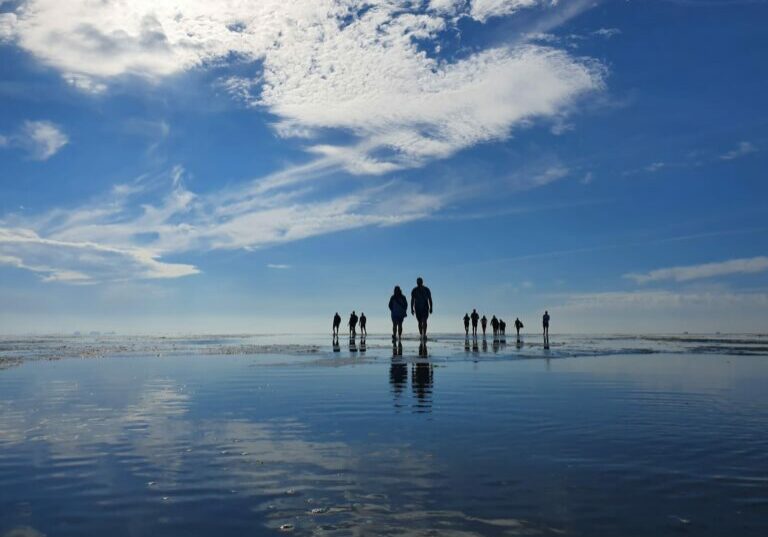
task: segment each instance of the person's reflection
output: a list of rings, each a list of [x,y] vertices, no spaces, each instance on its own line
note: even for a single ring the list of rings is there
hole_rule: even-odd
[[[549,336],[545,334],[544,339],[544,349],[549,350],[550,346],[549,340]]]
[[[360,351],[361,353],[365,353],[366,351],[366,341],[365,337],[361,337],[360,346]]]
[[[499,339],[495,337],[494,338],[492,344],[492,348],[494,353],[498,353],[500,345]]]
[[[477,337],[474,337],[472,343],[472,351],[473,353],[477,353],[479,352],[478,341]]]
[[[338,336],[334,335],[332,343],[333,348],[333,352],[340,352],[340,345],[339,341]]]
[[[465,340],[464,346],[465,352],[469,352],[470,350],[470,342],[468,337],[466,337]]]
[[[395,343],[394,341],[393,344],[392,349],[393,353],[393,357],[395,357],[402,356],[403,350],[402,344],[399,340]]]
[[[411,380],[413,393],[416,398],[416,412],[428,412],[431,410],[433,381],[433,365],[428,362],[421,362],[412,364]]]
[[[394,403],[397,408],[401,406],[399,402],[401,396],[406,386],[408,378],[408,369],[406,364],[399,361],[395,358],[392,362],[390,368],[390,381],[392,393],[394,397]]]
[[[516,342],[516,347],[517,349],[521,349],[523,347],[523,343],[521,339],[517,339]]]
[[[356,338],[354,337],[350,337],[349,342],[349,350],[352,354],[357,352]]]
[[[428,353],[427,343],[426,340],[422,340],[419,345],[419,349],[418,353],[419,357],[427,358],[429,356]]]
[[[482,345],[482,350],[483,352],[487,352],[488,350],[487,340],[483,336]]]

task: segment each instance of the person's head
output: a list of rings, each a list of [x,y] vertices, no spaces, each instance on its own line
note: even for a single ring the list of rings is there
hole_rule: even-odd
[[[355,310],[353,310],[352,313],[352,315],[355,315]]]
[[[475,308],[474,310],[473,308],[473,313],[477,313]]]
[[[361,312],[361,316],[365,317],[363,316],[365,316],[364,312]]]
[[[417,286],[421,287],[423,284],[423,279],[420,277],[418,277],[416,281],[417,285]]]
[[[548,315],[548,311],[545,310],[545,315]]]
[[[401,286],[395,286],[393,291],[394,295],[398,296],[402,295],[402,291],[400,287]]]

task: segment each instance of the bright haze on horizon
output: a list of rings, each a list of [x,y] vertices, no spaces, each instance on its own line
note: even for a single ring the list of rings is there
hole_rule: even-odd
[[[333,313],[366,312],[372,333],[389,330],[387,302],[395,284],[407,293],[421,275],[435,296],[435,331],[461,331],[461,317],[474,308],[512,323],[518,315],[530,331],[539,331],[544,308],[552,313],[552,332],[764,332],[768,326],[768,146],[767,1],[393,0],[182,0],[176,1],[0,0],[0,333],[89,331],[146,332],[329,332]],[[405,331],[416,331],[410,316]]]

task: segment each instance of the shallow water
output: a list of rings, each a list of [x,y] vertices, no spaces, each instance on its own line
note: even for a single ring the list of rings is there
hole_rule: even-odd
[[[488,341],[466,351],[464,338],[442,336],[428,344],[428,357],[419,356],[419,343],[405,340],[402,355],[394,357],[387,338],[369,338],[362,353],[359,338],[352,352],[345,338],[335,353],[330,341],[291,338],[291,347],[283,347],[280,338],[264,340],[244,336],[234,339],[161,343],[136,338],[136,348],[117,357],[47,361],[28,338],[16,339],[17,366],[0,371],[0,534],[67,536],[98,535],[266,535],[288,531],[298,535],[718,535],[768,535],[768,357],[728,350],[761,344],[753,338],[629,338],[553,338],[549,351],[533,338],[521,347]],[[719,351],[691,352],[693,345],[725,347]],[[241,352],[209,352],[223,345]]]

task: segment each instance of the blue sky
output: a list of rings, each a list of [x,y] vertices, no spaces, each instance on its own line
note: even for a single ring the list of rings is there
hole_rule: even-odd
[[[208,332],[317,331],[326,329],[334,312],[365,311],[374,330],[388,330],[386,303],[395,283],[409,289],[420,274],[432,289],[436,301],[435,329],[458,330],[464,312],[473,309],[537,327],[544,308],[551,312],[553,332],[764,331],[768,317],[768,229],[765,173],[768,151],[768,74],[765,67],[767,1],[730,1],[368,0],[128,2],[0,1],[0,332],[111,330],[122,332]]]

